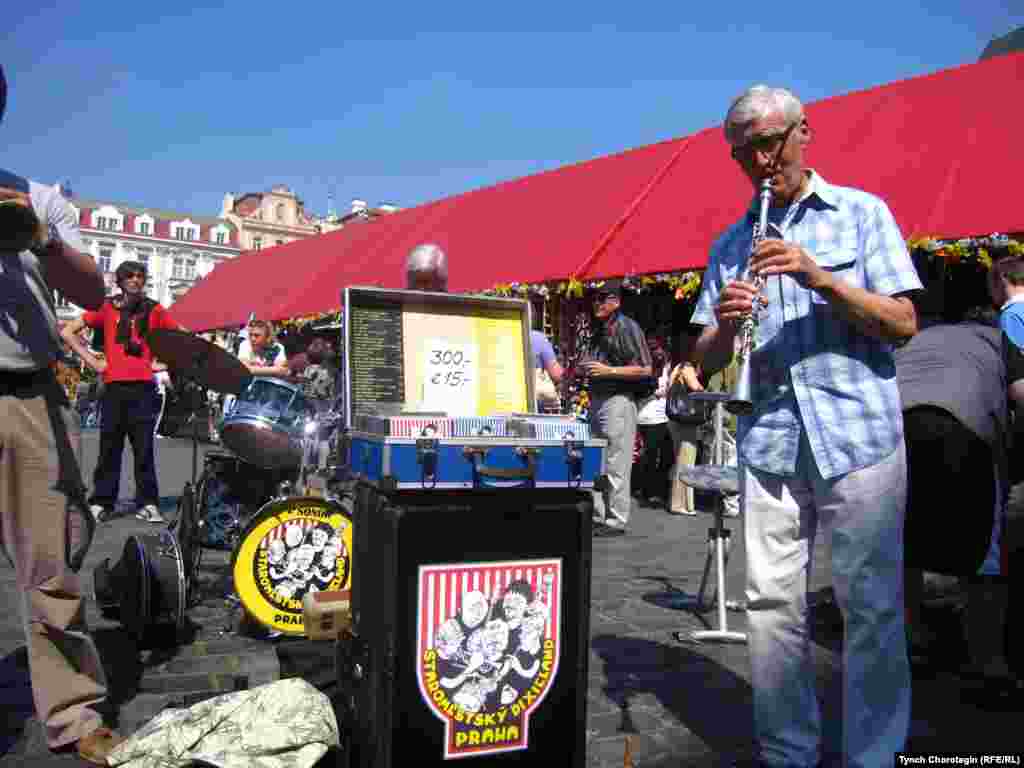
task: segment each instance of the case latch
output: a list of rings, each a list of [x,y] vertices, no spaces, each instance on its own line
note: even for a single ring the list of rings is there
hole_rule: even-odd
[[[440,441],[435,438],[416,438],[417,463],[421,465],[421,485],[425,488],[433,488],[437,482],[438,447]]]
[[[568,476],[568,486],[578,488],[582,485],[583,469],[584,441],[572,439],[569,435],[563,440]]]

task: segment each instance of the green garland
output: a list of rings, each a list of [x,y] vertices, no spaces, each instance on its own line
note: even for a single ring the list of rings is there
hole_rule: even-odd
[[[1001,234],[996,233],[987,237],[946,240],[926,236],[917,238],[911,238],[906,242],[910,253],[922,252],[930,259],[940,259],[950,266],[964,264],[978,264],[987,270],[991,268],[994,257],[998,259],[1008,257],[1018,258],[1024,256],[1024,244]]]
[[[949,265],[977,263],[986,269],[990,268],[994,257],[998,258],[1006,256],[1024,257],[1024,243],[998,233],[985,237],[950,240],[926,236],[908,238],[907,245],[911,252],[922,251],[930,258],[942,259]],[[586,292],[603,286],[606,279],[582,280],[572,278],[568,280],[537,283],[498,283],[480,295],[526,298],[538,297],[548,300],[558,297],[583,298]],[[624,289],[640,294],[667,287],[677,302],[694,298],[700,287],[703,269],[625,276],[621,281]],[[283,320],[276,323],[279,332],[288,334],[301,332],[311,325],[341,322],[341,309],[332,309],[327,311]]]
[[[582,298],[587,291],[599,288],[605,284],[605,278],[586,281],[571,278],[567,281],[543,283],[500,283],[481,293],[485,295],[512,297],[540,297],[546,300],[556,296],[563,296],[567,298]],[[701,284],[703,270],[682,271],[635,276],[628,276],[622,279],[623,288],[636,293],[644,293],[659,287],[666,287],[674,291],[675,300],[682,301],[696,294]]]

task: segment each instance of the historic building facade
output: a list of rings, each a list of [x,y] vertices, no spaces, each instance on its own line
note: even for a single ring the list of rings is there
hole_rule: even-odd
[[[102,270],[109,294],[115,291],[114,272],[119,264],[126,260],[135,260],[146,264],[148,273],[147,294],[167,307],[222,261],[235,257],[241,252],[238,229],[230,222],[217,218],[98,200],[89,200],[72,197],[69,201],[75,210],[85,246]],[[58,312],[62,320],[79,315],[81,310],[58,297]]]
[[[243,250],[261,250],[319,234],[321,230],[315,217],[307,214],[302,200],[286,186],[277,185],[268,192],[246,193],[237,195],[225,194],[220,218],[233,224],[239,233],[239,241]]]
[[[340,216],[332,212],[324,217],[307,214],[302,201],[288,187],[276,186],[269,192],[225,196],[221,216],[212,217],[100,200],[77,198],[67,189],[63,189],[76,214],[86,248],[102,269],[109,294],[115,292],[114,273],[120,262],[133,259],[148,266],[147,295],[168,307],[219,263],[249,250],[260,250],[376,218],[398,209],[386,203],[373,207],[360,200],[353,200],[350,211]],[[79,315],[81,310],[57,296],[58,314],[62,321]]]

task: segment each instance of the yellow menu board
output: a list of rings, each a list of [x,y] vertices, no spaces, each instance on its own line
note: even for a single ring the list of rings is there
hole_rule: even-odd
[[[407,310],[402,313],[404,390],[407,410],[420,411],[443,411],[452,416],[483,416],[504,412],[523,412],[528,410],[523,331],[520,316],[504,312],[481,312],[472,316],[445,311],[426,313]]]

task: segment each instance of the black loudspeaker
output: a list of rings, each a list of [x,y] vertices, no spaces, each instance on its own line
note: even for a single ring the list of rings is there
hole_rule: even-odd
[[[337,642],[342,729],[349,736],[348,765],[364,768],[388,768],[408,762],[406,749],[415,749],[417,767],[449,765],[452,758],[473,757],[473,765],[584,766],[589,637],[592,501],[588,491],[518,488],[461,491],[382,491],[364,482],[356,487],[352,606],[355,627]]]

